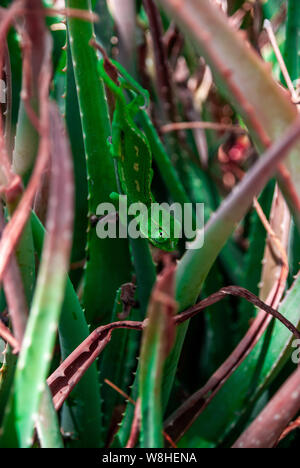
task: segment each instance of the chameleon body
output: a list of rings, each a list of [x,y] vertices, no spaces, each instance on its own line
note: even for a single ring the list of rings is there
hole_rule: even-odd
[[[121,192],[127,196],[129,204],[136,203],[143,203],[147,208],[147,215],[144,220],[143,215],[138,226],[143,236],[147,238],[154,246],[167,251],[175,250],[176,240],[172,235],[168,235],[162,224],[151,217],[151,204],[155,202],[154,198],[151,192],[151,185],[153,176],[152,165],[152,154],[150,146],[145,135],[138,127],[134,121],[135,116],[143,106],[149,102],[149,97],[147,92],[131,78],[121,66],[114,61],[110,61],[110,66],[115,66],[122,76],[118,78],[119,86],[112,80],[106,71],[105,66],[105,61],[109,59],[106,57],[99,62],[99,72],[101,77],[114,96],[115,100],[115,107],[112,125],[112,138],[110,144],[112,156],[116,162]],[[134,96],[133,100],[128,104],[124,94],[124,89],[129,89]],[[112,193],[110,198],[118,202],[119,194]],[[177,222],[171,215],[171,227],[173,221]]]

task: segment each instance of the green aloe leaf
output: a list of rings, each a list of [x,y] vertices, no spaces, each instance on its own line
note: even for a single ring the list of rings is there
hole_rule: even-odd
[[[98,75],[96,50],[89,43],[94,36],[93,25],[89,22],[80,19],[68,18],[68,31],[78,98],[87,164],[89,216],[97,215],[97,207],[101,203],[110,201],[109,196],[111,192],[117,191],[113,163],[108,146],[108,141],[111,131],[107,102],[103,84]],[[96,326],[100,323],[105,323],[110,317],[117,289],[124,283],[130,280],[130,259],[128,245],[125,239],[101,239],[97,237],[96,229],[89,224],[88,232],[87,261],[85,272],[83,302],[88,322]],[[88,0],[67,0],[66,7],[90,11]]]
[[[7,413],[4,419],[3,434],[1,438],[1,445],[9,447],[29,447],[32,443],[33,432],[45,383],[51,360],[59,318],[64,296],[72,237],[73,210],[73,185],[71,157],[69,146],[64,134],[64,129],[56,105],[50,102],[50,119],[53,150],[51,190],[51,202],[48,214],[48,233],[44,244],[42,260],[33,301],[15,375],[13,392]]]
[[[139,396],[141,400],[141,446],[144,448],[163,448],[163,421],[162,390],[162,382],[164,363],[169,351],[172,346],[175,334],[174,324],[172,319],[176,310],[176,306],[174,298],[174,268],[170,267],[158,280],[153,290],[147,314],[148,320],[143,336],[140,361],[139,384]]]
[[[51,393],[48,387],[46,386],[42,396],[39,408],[39,412],[36,425],[38,437],[42,448],[63,448],[63,442],[58,419],[58,416],[53,405]]]
[[[71,417],[67,420],[72,422],[72,431],[74,431],[74,438],[80,441],[79,445],[85,447],[97,447],[101,445],[101,412],[100,389],[97,369],[95,364],[92,364],[71,394],[70,399],[70,411],[69,408],[69,402],[66,402],[61,423],[65,432],[68,432],[69,426],[65,426],[66,422],[65,420],[66,414],[71,412]],[[89,335],[89,329],[82,309],[70,279],[67,279],[65,294],[59,325],[59,338],[62,360],[66,359]],[[32,213],[31,220],[35,249],[38,258],[41,258],[45,233],[44,228],[34,213]]]

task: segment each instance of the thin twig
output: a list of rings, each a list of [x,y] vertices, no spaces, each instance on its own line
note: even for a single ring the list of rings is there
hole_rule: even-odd
[[[286,83],[292,97],[293,102],[297,103],[298,99],[298,97],[293,85],[284,60],[279,48],[273,29],[272,25],[270,21],[266,19],[264,23],[264,27],[268,35],[271,44],[275,54],[280,67],[281,71]],[[297,109],[300,109],[299,105]]]
[[[179,131],[193,129],[200,129],[220,131],[229,131],[243,134],[248,132],[246,130],[237,125],[232,125],[213,122],[208,122],[200,121],[198,122],[179,122],[163,125],[160,129],[162,133],[167,133],[175,131]]]
[[[23,7],[24,0],[20,0],[17,2],[13,2],[22,4],[17,6],[14,16],[12,18],[13,20],[24,15],[34,15],[41,12],[45,16],[55,16],[53,17],[61,16],[79,19],[90,22],[95,23],[99,21],[99,17],[96,13],[89,11],[79,9],[75,8],[45,8],[41,11],[33,8],[29,9]],[[0,13],[4,13],[7,9],[1,7]]]
[[[278,62],[279,66],[288,88],[291,95],[292,100],[296,105],[299,101],[299,97],[294,87],[287,68],[276,39],[273,28],[272,23],[266,19],[264,23],[264,27],[266,31]],[[278,171],[279,179],[286,188],[289,194],[290,198],[293,202],[295,208],[300,213],[300,202],[297,191],[294,185],[290,174],[286,167],[282,164],[279,164]],[[297,106],[298,111],[300,111],[300,103]]]

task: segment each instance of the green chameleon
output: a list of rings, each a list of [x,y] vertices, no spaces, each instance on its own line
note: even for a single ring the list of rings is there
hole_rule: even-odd
[[[151,192],[151,185],[153,176],[152,165],[152,154],[147,138],[134,122],[134,117],[141,109],[149,104],[149,93],[131,78],[121,65],[105,56],[99,62],[98,68],[101,77],[115,97],[115,108],[112,125],[112,136],[110,144],[111,153],[116,162],[120,187],[120,192],[128,196],[128,203],[143,203],[147,208],[147,217],[139,216],[139,229],[143,236],[148,239],[154,246],[167,251],[171,251],[175,249],[179,237],[175,238],[174,233],[180,232],[181,227],[176,219],[162,208],[165,218],[170,220],[170,230],[164,228],[161,216],[158,220],[151,215],[151,204],[156,202]],[[119,86],[112,80],[105,69],[106,64],[117,73]],[[134,96],[131,102],[127,103],[124,93],[124,89],[130,90],[130,94]],[[111,193],[111,199],[117,202],[121,194]]]

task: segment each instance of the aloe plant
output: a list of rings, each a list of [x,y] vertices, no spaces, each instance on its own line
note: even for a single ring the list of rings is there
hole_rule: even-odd
[[[0,172],[2,200],[0,210],[0,446],[4,448],[146,448],[293,447],[299,445],[299,316],[300,122],[297,92],[299,68],[299,4],[298,0],[258,2],[190,0],[133,1],[77,0],[4,0],[0,9]],[[143,215],[131,210],[126,217],[119,202],[122,194],[132,201],[147,201],[146,211],[153,224],[152,203],[177,204],[176,222],[187,223],[187,203],[195,236],[184,234],[178,242],[165,230],[163,214],[155,228],[162,239],[146,233]],[[204,203],[204,226],[196,225],[198,203]],[[132,235],[132,227],[141,228],[142,238]]]

